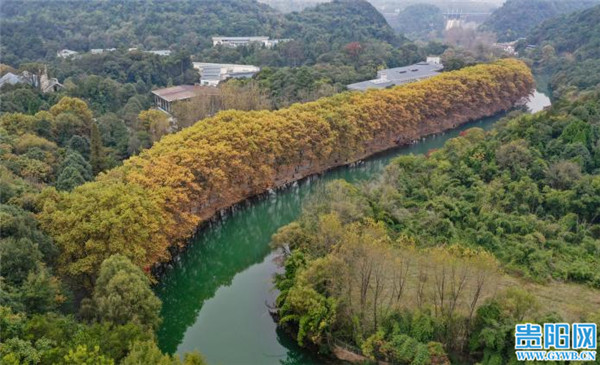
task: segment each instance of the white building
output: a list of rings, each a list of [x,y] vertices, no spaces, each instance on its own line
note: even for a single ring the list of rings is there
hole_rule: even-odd
[[[171,51],[169,50],[154,50],[150,51],[145,51],[143,52],[148,53],[155,54],[161,56],[169,56],[171,55]]]
[[[257,36],[255,37],[212,37],[213,45],[215,47],[220,45],[234,48],[240,46],[247,46],[251,44],[260,44],[270,49],[280,43],[290,41],[290,39],[270,39],[269,37],[261,36]]]
[[[269,40],[269,37],[259,36],[253,37],[212,37],[213,46],[217,46],[221,45],[231,47],[245,46],[254,43],[263,43]]]
[[[106,49],[90,49],[90,53],[93,54],[101,54],[105,52],[112,52],[116,50],[116,48],[108,48]]]
[[[228,64],[193,62],[193,67],[199,71],[200,75],[200,84],[203,86],[217,86],[220,82],[230,78],[250,78],[260,71],[259,67],[252,65]]]
[[[72,57],[78,55],[78,52],[72,50],[64,49],[57,52],[57,57],[66,58]]]
[[[441,61],[441,57],[437,56],[428,56],[426,59],[426,63],[431,64],[438,65],[442,65]]]

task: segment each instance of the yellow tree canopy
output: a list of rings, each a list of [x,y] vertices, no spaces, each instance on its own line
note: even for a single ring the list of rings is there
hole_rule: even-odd
[[[49,204],[40,215],[45,227],[63,249],[62,261],[70,274],[94,274],[103,258],[115,253],[122,253],[138,265],[149,265],[167,257],[167,245],[181,244],[191,235],[200,221],[209,217],[220,209],[270,188],[339,165],[355,161],[376,152],[489,115],[511,108],[515,102],[530,94],[534,84],[531,72],[524,63],[510,58],[490,64],[479,65],[440,75],[427,80],[389,89],[342,93],[315,101],[275,111],[225,111],[172,135],[165,136],[151,148],[128,160],[120,167],[101,175],[96,182],[85,184],[69,194],[62,194],[56,203]],[[64,99],[50,111],[54,114],[62,108],[76,109],[73,101]]]

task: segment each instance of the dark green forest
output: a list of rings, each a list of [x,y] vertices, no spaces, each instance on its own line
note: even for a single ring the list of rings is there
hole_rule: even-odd
[[[176,48],[191,51],[212,46],[210,37],[216,35],[260,35],[277,36],[281,34],[281,15],[267,6],[251,0],[199,1],[178,1],[174,2],[133,0],[124,2],[118,1],[4,1],[1,5],[3,36],[1,42],[4,63],[15,65],[25,62],[53,58],[58,50],[65,48],[77,51],[87,51],[93,48],[126,48],[139,47],[147,50]]]
[[[339,339],[369,359],[405,364],[422,364],[454,362],[496,364],[515,363],[512,331],[518,322],[600,321],[600,311],[586,302],[562,303],[556,298],[542,294],[546,285],[574,296],[600,284],[600,95],[594,91],[572,102],[562,101],[543,113],[505,117],[490,133],[474,128],[449,141],[442,149],[423,155],[396,158],[378,180],[356,186],[340,181],[331,184],[306,206],[300,220],[281,229],[273,238],[274,247],[284,248],[285,272],[277,277],[280,324],[293,331],[299,344],[316,346],[327,354]]]
[[[522,37],[526,37],[529,31],[544,21],[557,16],[571,12],[591,7],[598,4],[597,0],[566,1],[560,0],[507,0],[501,7],[494,11],[491,15],[480,28],[480,29],[496,33],[499,41],[512,41]]]
[[[407,6],[395,16],[390,24],[393,28],[410,39],[416,40],[420,39],[425,40],[433,38],[439,38],[444,29],[445,19],[440,8],[436,5],[424,3],[418,3]]]
[[[4,35],[0,40],[2,62],[20,71],[32,69],[31,61],[48,63],[50,76],[56,77],[67,86],[67,95],[84,98],[99,113],[111,112],[131,120],[137,105],[146,110],[151,104],[147,96],[151,88],[197,82],[198,74],[191,66],[191,61],[255,64],[266,69],[258,76],[260,89],[269,96],[274,107],[284,107],[294,102],[311,100],[343,90],[346,84],[374,77],[378,68],[402,66],[422,59],[426,54],[393,30],[378,11],[364,0],[339,0],[297,13],[280,14],[256,1],[226,1],[128,2],[70,2],[66,12],[62,1],[49,1],[31,6],[25,1],[8,1],[1,4],[3,16],[0,20]],[[26,88],[18,87],[3,95],[2,111],[32,113],[52,105],[53,100],[45,100]],[[292,40],[271,48],[254,45],[234,48],[212,47],[211,35],[261,35]],[[64,60],[56,58],[56,51],[67,48],[86,53],[90,48],[113,48],[118,50],[101,54],[85,53],[79,57]],[[171,49],[174,53],[167,58],[142,52],[161,48]],[[51,30],[42,29],[51,25]],[[132,52],[128,48],[140,49]]]
[[[525,41],[517,45],[517,49],[527,57],[532,59],[535,72],[541,75],[546,75],[549,79],[549,86],[553,97],[558,98],[563,95],[567,95],[583,89],[592,89],[600,85],[600,21],[600,5],[592,8],[561,16],[547,21],[534,28]],[[533,49],[525,49],[526,44],[532,44],[538,46]]]
[[[126,49],[135,47],[146,50],[161,49],[179,50],[197,54],[212,47],[211,36],[253,36],[262,35],[274,38],[289,38],[299,41],[281,45],[282,50],[255,55],[275,65],[314,62],[350,42],[381,42],[396,47],[401,46],[406,40],[391,29],[380,14],[367,1],[355,0],[339,0],[295,13],[283,15],[265,5],[252,0],[196,1],[187,0],[174,2],[154,1],[85,1],[49,1],[37,3],[25,1],[6,1],[1,4],[3,36],[0,41],[4,63],[15,66],[25,62],[53,59],[57,51],[65,48],[84,53],[93,48],[119,48]],[[229,50],[221,50],[226,54],[214,56],[223,58],[224,63],[248,58],[248,53],[262,53],[257,50]],[[227,51],[247,54],[228,55]]]

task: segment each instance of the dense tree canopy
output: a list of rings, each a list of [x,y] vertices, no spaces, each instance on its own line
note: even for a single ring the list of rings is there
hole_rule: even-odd
[[[170,3],[159,1],[129,1],[125,3],[112,1],[70,1],[66,7],[65,2],[50,1],[31,6],[25,1],[8,1],[2,3],[2,25],[4,36],[2,37],[3,57],[9,64],[17,61],[36,60],[54,56],[58,50],[65,48],[81,51],[87,51],[93,48],[125,48],[140,47],[148,50],[169,48],[173,47],[191,50],[196,48],[209,46],[210,36],[217,35],[268,35],[275,36],[279,30],[278,26],[281,16],[267,6],[251,0],[230,0],[217,2],[205,0],[203,1],[181,1]]]
[[[265,5],[252,0],[196,1],[187,0],[167,4],[161,1],[131,1],[124,4],[112,1],[72,2],[66,8],[63,2],[47,1],[33,8],[23,1],[2,2],[2,27],[5,31],[1,41],[4,62],[16,66],[20,63],[54,58],[57,51],[66,48],[85,53],[91,49],[113,48],[126,49],[136,47],[147,50],[158,49],[170,49],[194,53],[212,48],[211,36],[269,36],[273,38],[292,38],[297,42],[282,45],[280,50],[274,50],[222,49],[219,53],[241,56],[238,52],[253,53],[269,62],[304,62],[308,60],[313,62],[352,41],[367,42],[379,42],[399,48],[406,40],[391,29],[380,13],[365,0],[338,0],[299,12],[283,15]],[[127,70],[108,60],[113,73],[124,74]]]
[[[410,5],[403,9],[394,19],[393,28],[412,39],[428,39],[440,37],[445,25],[445,19],[440,8],[435,5],[422,3]]]
[[[103,262],[95,286],[93,299],[97,316],[102,320],[120,324],[135,323],[155,330],[160,323],[159,315],[161,303],[150,288],[150,281],[143,271],[123,255],[117,254],[110,257]]]
[[[545,112],[506,118],[491,133],[474,128],[447,142],[443,148],[420,156],[408,155],[393,160],[380,178],[357,187],[340,180],[332,183],[304,207],[300,219],[280,229],[273,237],[273,245],[283,250],[285,272],[276,277],[279,323],[292,331],[300,345],[315,344],[325,353],[342,340],[371,360],[413,364],[449,363],[447,354],[466,363],[496,364],[515,363],[513,330],[516,323],[598,321],[600,313],[589,301],[563,302],[559,296],[542,294],[544,290],[557,290],[564,281],[600,288],[600,111],[600,93],[591,93],[573,102],[564,102]],[[598,290],[570,283],[568,292],[598,296]]]
[[[533,59],[535,72],[549,79],[549,87],[555,99],[578,90],[592,89],[600,85],[600,25],[598,21],[600,14],[600,5],[592,8],[561,16],[547,21],[532,30],[525,42],[520,42],[518,50],[528,57]],[[526,44],[532,44],[538,46],[532,50],[525,49]]]
[[[565,1],[559,0],[507,0],[501,7],[494,11],[482,26],[482,29],[497,33],[499,41],[512,41],[527,36],[528,32],[543,21],[560,15],[582,9],[591,7],[598,4],[598,0]]]
[[[77,187],[70,193],[61,193],[46,201],[39,219],[61,249],[61,269],[82,280],[93,280],[102,261],[114,253],[122,253],[137,265],[145,268],[168,257],[167,247],[171,244],[182,243],[202,220],[208,218],[217,210],[274,186],[338,165],[344,164],[401,143],[406,143],[425,134],[443,130],[464,122],[510,108],[518,100],[529,93],[534,83],[527,67],[519,61],[503,60],[494,64],[471,67],[406,86],[383,90],[344,93],[307,104],[298,104],[278,111],[222,112],[178,133],[167,136],[139,156],[127,160],[123,166],[100,176],[97,181]],[[464,103],[452,103],[457,98],[464,99]]]

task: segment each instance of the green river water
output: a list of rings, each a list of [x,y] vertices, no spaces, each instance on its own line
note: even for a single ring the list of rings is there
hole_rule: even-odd
[[[163,304],[162,315],[163,323],[158,332],[159,345],[164,352],[181,354],[187,351],[199,350],[210,364],[316,364],[325,362],[306,350],[299,348],[289,336],[279,330],[267,310],[267,303],[272,304],[276,296],[272,284],[273,274],[279,270],[274,260],[276,256],[269,247],[270,238],[278,229],[294,220],[299,216],[303,202],[312,195],[319,186],[335,179],[344,179],[351,182],[358,182],[376,177],[393,157],[405,154],[420,154],[442,146],[448,139],[456,136],[463,130],[474,127],[489,129],[501,116],[497,116],[469,123],[442,135],[428,137],[413,145],[396,149],[374,156],[355,166],[334,169],[319,176],[304,180],[263,199],[242,204],[218,222],[207,226],[178,258],[171,265],[155,289]],[[551,103],[545,95],[536,92],[527,105],[533,111],[538,111]]]

